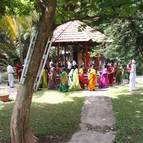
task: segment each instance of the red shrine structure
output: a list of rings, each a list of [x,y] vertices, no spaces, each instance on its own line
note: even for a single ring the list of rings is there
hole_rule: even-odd
[[[60,52],[61,48],[63,49],[64,53],[64,61],[62,58],[62,62],[63,60],[65,65],[67,62],[67,51],[71,51],[68,53],[70,53],[69,57],[75,60],[78,64],[79,66],[83,61],[85,64],[86,68],[88,68],[89,60],[89,54],[88,52],[91,47],[92,43],[96,42],[97,43],[101,43],[105,41],[106,40],[106,36],[100,32],[95,29],[94,29],[82,22],[78,20],[73,20],[75,21],[70,21],[66,23],[59,26],[54,30],[52,39],[52,43],[57,49],[57,64],[59,65],[61,62],[60,56]],[[77,54],[76,57],[76,59],[74,59],[75,53]],[[77,52],[74,52],[75,51]]]

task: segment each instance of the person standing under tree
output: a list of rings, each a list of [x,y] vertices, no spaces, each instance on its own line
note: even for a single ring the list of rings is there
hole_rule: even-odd
[[[7,66],[8,80],[8,84],[10,88],[14,88],[14,74],[13,76],[14,72],[13,68],[10,64]]]
[[[136,63],[135,65],[136,61],[133,59],[131,63],[131,67],[129,79],[129,91],[131,91],[135,89],[135,84],[136,80],[135,82],[136,76]]]

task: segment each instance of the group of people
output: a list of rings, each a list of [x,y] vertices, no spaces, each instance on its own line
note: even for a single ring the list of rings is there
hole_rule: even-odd
[[[84,89],[88,89],[90,91],[94,91],[98,85],[99,88],[106,88],[110,86],[113,86],[114,83],[118,84],[118,85],[122,83],[124,77],[127,78],[127,79],[129,83],[129,91],[130,91],[135,88],[135,81],[136,71],[135,60],[132,60],[132,63],[129,63],[124,69],[120,63],[113,63],[115,64],[107,63],[105,66],[101,71],[96,71],[96,69],[94,64],[91,64],[89,68],[87,70],[84,65],[82,65],[78,68],[77,64],[72,65],[70,68],[64,66],[56,68],[52,63],[48,72],[46,68],[43,71],[42,79],[41,82],[41,86],[45,88],[52,89],[59,89],[59,90],[64,92],[69,91]]]
[[[96,84],[96,80],[97,76],[96,71],[94,65],[91,65],[89,69],[88,70],[88,77],[86,74],[86,70],[84,66],[85,65],[81,65],[79,69],[77,65],[77,64],[72,65],[70,69],[65,67],[64,65],[60,67],[57,68],[53,65],[55,64],[51,64],[48,74],[46,74],[47,70],[46,67],[43,71],[41,83],[41,86],[45,88],[46,87],[48,87],[48,89],[58,89],[63,92],[77,90],[83,89],[87,87],[89,91],[90,90],[95,90]]]
[[[105,65],[104,69],[100,72],[98,80],[99,86],[99,88],[105,88],[109,86],[111,86],[114,84],[112,83],[121,84],[123,80],[123,78],[124,78],[128,80],[129,86],[129,91],[131,91],[135,89],[135,84],[136,80],[135,82],[136,74],[136,63],[134,59],[128,63],[126,67],[123,68],[121,64],[120,63],[110,64]]]
[[[129,87],[129,91],[132,91],[135,87],[136,67],[135,60],[132,60],[124,69],[120,63],[116,63],[112,64],[111,63],[107,63],[101,71],[96,71],[95,65],[91,64],[88,69],[86,68],[85,68],[84,64],[79,67],[78,67],[76,63],[74,62],[69,66],[61,66],[56,67],[53,63],[50,64],[49,69],[45,67],[42,73],[40,87],[44,88],[53,89],[59,89],[59,91],[65,92],[70,91],[83,89],[87,89],[90,91],[94,91],[98,85],[99,88],[106,88],[113,85],[114,83],[119,84],[123,83],[122,82],[123,77],[127,78],[128,79]],[[10,87],[14,87],[14,70],[12,66],[8,64],[7,68],[8,78],[8,84]],[[16,68],[16,77],[19,81],[21,75],[22,69],[17,63]]]

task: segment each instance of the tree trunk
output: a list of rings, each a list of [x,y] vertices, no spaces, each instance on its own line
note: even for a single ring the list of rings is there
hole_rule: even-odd
[[[18,91],[17,96],[13,110],[12,116],[11,119],[10,131],[11,135],[11,143],[36,143],[37,141],[36,137],[34,137],[34,135],[31,130],[29,126],[30,107],[31,105],[33,91],[33,87],[34,83],[39,67],[42,57],[45,47],[47,41],[49,36],[51,35],[51,33],[53,22],[56,5],[56,0],[48,0],[48,6],[45,4],[38,2],[41,4],[42,8],[42,14],[39,21],[38,34],[34,48],[34,50],[30,61],[26,78],[24,84],[19,87]]]

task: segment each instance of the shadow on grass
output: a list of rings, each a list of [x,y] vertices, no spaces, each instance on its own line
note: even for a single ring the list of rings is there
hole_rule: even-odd
[[[69,101],[57,104],[37,103],[32,103],[30,119],[30,123],[32,128],[35,135],[40,138],[40,143],[60,143],[64,141],[69,139],[74,132],[78,130],[79,126],[78,125],[80,121],[80,118],[81,108],[83,104],[84,98],[82,97],[73,97],[73,101],[69,103]],[[11,103],[6,105],[1,109],[0,110],[0,143],[6,143],[6,141],[9,137],[9,126],[11,113],[12,111],[13,103]]]
[[[143,143],[143,97],[142,92],[143,94],[143,90],[142,88],[138,88],[138,89],[130,93],[130,95],[128,95],[125,93],[124,93],[120,96],[117,97],[119,98],[113,98],[112,100],[113,104],[113,108],[115,115],[116,119],[117,135],[115,141],[115,143]]]

